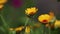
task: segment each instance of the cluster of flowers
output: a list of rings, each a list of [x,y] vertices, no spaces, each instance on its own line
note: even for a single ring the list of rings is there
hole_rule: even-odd
[[[43,24],[47,27],[54,28],[59,28],[60,26],[60,20],[57,20],[55,16],[53,11],[52,10],[47,14],[42,14],[37,18],[39,22]],[[31,16],[32,15],[33,17],[36,12],[37,14],[38,8],[34,7],[30,7],[32,8],[28,8],[25,10],[25,14],[29,16]]]
[[[43,24],[48,24],[54,17],[54,13],[52,11],[48,14],[43,14],[38,17],[38,21]],[[32,8],[28,8],[25,10],[25,14],[29,16],[32,16],[30,15],[34,16],[34,14],[39,10],[35,7],[30,7]]]
[[[54,28],[58,27],[59,29],[60,25],[60,20],[58,20],[56,19],[53,11],[51,11],[47,14],[42,14],[37,18],[39,22],[43,24],[47,27]],[[32,8],[28,8],[25,10],[25,14],[28,16],[34,16],[35,14],[36,12],[37,14],[38,8],[34,7],[30,7]],[[17,31],[22,31],[24,28],[24,26],[22,26],[14,29]],[[31,32],[30,31],[31,26],[30,28],[30,26],[26,26],[25,31],[27,33]],[[36,26],[37,28],[39,26],[40,27],[38,23]],[[12,28],[9,30],[14,30]],[[54,23],[53,24],[53,22],[54,22]],[[37,25],[38,25],[38,26],[37,27]]]

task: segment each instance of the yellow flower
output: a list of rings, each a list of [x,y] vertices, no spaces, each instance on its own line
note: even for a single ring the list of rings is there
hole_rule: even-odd
[[[0,0],[0,4],[3,4],[7,2],[7,0]]]
[[[0,5],[0,9],[2,9],[4,5]]]
[[[36,14],[35,13],[39,10],[35,7],[30,7],[32,8],[28,8],[25,10],[25,14],[30,15]]]
[[[48,23],[50,20],[50,15],[46,14],[42,14],[44,15],[40,15],[38,18],[38,22],[39,21],[43,23]]]
[[[25,30],[25,33],[30,33],[30,26],[27,26]]]
[[[17,31],[22,31],[24,28],[24,26],[21,26],[15,29]]]
[[[54,26],[56,27],[60,27],[60,20],[56,20]]]

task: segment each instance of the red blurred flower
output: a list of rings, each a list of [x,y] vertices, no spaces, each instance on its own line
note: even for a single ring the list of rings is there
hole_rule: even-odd
[[[12,3],[13,7],[17,8],[22,6],[23,2],[22,0],[12,0]]]

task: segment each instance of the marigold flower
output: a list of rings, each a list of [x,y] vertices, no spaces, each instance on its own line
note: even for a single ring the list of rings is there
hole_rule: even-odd
[[[0,9],[2,9],[4,5],[0,5]]]
[[[46,14],[42,14],[44,15],[40,15],[38,18],[38,22],[39,21],[46,24],[47,23],[50,21],[50,15]]]
[[[17,28],[14,30],[19,31],[23,31],[21,30],[25,27],[23,26]]]
[[[0,0],[0,4],[3,4],[7,2],[7,0]]]
[[[56,20],[54,26],[57,27],[55,28],[60,27],[60,20]]]
[[[33,15],[39,10],[35,7],[30,7],[32,8],[28,8],[25,10],[25,14],[29,15]]]
[[[25,30],[26,33],[30,33],[30,26],[27,26]]]

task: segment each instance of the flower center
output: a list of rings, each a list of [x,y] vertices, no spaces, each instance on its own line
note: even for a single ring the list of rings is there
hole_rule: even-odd
[[[47,23],[48,21],[47,20],[43,20],[43,23]]]
[[[29,13],[32,15],[35,13],[33,12]]]

